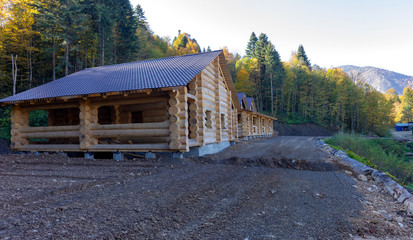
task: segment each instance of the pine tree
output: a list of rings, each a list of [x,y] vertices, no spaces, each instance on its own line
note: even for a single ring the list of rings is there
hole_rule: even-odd
[[[258,39],[253,31],[250,37],[249,41],[247,45],[246,52],[246,56],[248,57],[252,57],[253,54],[255,50],[256,43],[258,40]]]
[[[134,14],[134,15],[136,19],[138,26],[138,28],[147,30],[149,29],[147,21],[145,14],[145,13],[140,5],[139,4],[135,7]]]
[[[297,55],[297,59],[300,61],[311,70],[311,64],[305,52],[303,45],[300,44],[298,48]]]

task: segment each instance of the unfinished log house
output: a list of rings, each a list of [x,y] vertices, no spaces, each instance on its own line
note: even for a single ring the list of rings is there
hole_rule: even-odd
[[[237,140],[238,136],[238,111],[242,110],[222,51],[211,52],[149,60],[87,69],[1,100],[2,104],[10,104],[12,125],[11,149],[18,151],[81,152],[89,153],[98,152],[187,152],[192,148],[224,143]],[[48,126],[29,126],[29,116],[31,111],[45,111],[48,116]],[[261,131],[257,124],[267,124],[255,117],[256,129],[249,132],[257,133]]]
[[[273,121],[277,119],[267,115],[257,112],[257,109],[253,97],[247,97],[245,93],[238,93],[237,95],[241,109],[238,112],[238,137],[242,139],[246,139],[258,137],[264,137],[273,135]]]

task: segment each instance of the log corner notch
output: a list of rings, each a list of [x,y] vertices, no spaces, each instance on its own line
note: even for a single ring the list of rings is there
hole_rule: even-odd
[[[29,143],[28,139],[22,137],[21,129],[24,127],[28,127],[29,125],[29,111],[24,110],[18,105],[15,105],[11,106],[11,142],[10,148],[13,150],[18,150]]]
[[[91,125],[96,124],[98,120],[98,110],[96,106],[90,104],[90,99],[85,99],[87,100],[82,99],[79,106],[80,114],[79,112],[80,126],[79,130],[80,132],[79,140],[80,144],[80,149],[84,150],[88,150],[92,146],[98,143],[97,139],[91,137]]]
[[[172,150],[181,151],[185,152],[189,151],[188,126],[188,104],[187,87],[180,87],[182,88],[171,90],[169,93],[169,103],[170,107],[169,107],[168,111],[170,115],[170,124],[169,128],[170,132],[170,136],[169,149]]]

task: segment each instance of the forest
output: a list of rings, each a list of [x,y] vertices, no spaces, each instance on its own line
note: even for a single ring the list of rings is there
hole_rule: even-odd
[[[210,51],[210,47],[201,49],[195,38],[187,33],[177,30],[177,35],[172,39],[156,35],[151,29],[140,4],[134,8],[128,0],[2,0],[0,16],[0,98],[12,95],[76,72],[86,68],[148,59]],[[232,53],[224,46],[223,49],[237,89],[255,98],[259,111],[277,117],[281,122],[292,123],[311,122],[338,130],[365,133],[372,132],[383,135],[394,119],[395,101],[402,101],[390,94],[382,94],[362,82],[355,82],[340,69],[323,69],[311,63],[302,45],[292,55],[290,61],[282,62],[274,44],[269,40],[266,34],[262,33],[258,36],[252,33],[246,45],[245,56]],[[9,109],[2,106],[0,123],[3,127],[2,137],[6,139],[9,123]]]

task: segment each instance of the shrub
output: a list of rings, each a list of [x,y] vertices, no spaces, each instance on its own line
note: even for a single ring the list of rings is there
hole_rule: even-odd
[[[406,146],[394,140],[388,139],[367,139],[360,135],[339,133],[326,140],[326,142],[332,145],[339,146],[345,150],[354,152],[354,153],[363,157],[373,165],[375,165],[381,170],[387,172],[395,177],[400,181],[409,184],[413,184],[413,162],[408,159],[405,155],[405,153],[411,151]],[[350,154],[349,156],[366,164],[366,162]]]

